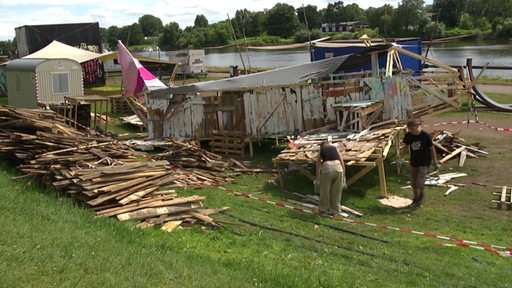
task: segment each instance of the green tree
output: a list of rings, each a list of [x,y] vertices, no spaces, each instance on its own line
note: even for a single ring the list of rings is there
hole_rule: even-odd
[[[364,9],[360,8],[357,4],[353,3],[353,4],[346,5],[342,11],[342,18],[343,22],[356,21],[365,21],[367,20],[366,15]]]
[[[0,55],[5,55],[11,58],[15,58],[16,54],[17,55],[16,51],[17,49],[16,40],[14,39],[12,40],[10,40],[0,41]]]
[[[133,45],[139,45],[144,43],[144,38],[142,30],[139,24],[138,23],[134,23],[131,25],[129,25],[121,27],[119,33],[119,40],[120,40],[126,45],[124,46]]]
[[[443,23],[448,27],[454,27],[458,26],[463,13],[465,9],[466,1],[464,0],[434,0],[432,5],[433,13],[438,13],[438,17],[439,21]]]
[[[381,36],[388,37],[391,21],[393,17],[394,11],[394,7],[388,4],[386,4],[381,7],[377,8],[370,7],[365,11],[368,23],[372,27],[377,28]]]
[[[244,37],[255,37],[260,35],[263,33],[264,29],[263,25],[265,17],[264,12],[252,12],[244,9],[242,10],[237,10],[233,19],[231,19],[231,22],[238,38]],[[230,32],[231,37],[232,37],[232,33]]]
[[[231,29],[229,22],[229,21],[225,20],[227,21],[222,21],[211,25],[208,38],[207,46],[219,46],[228,44],[230,39],[233,38],[229,35],[231,35],[230,29]]]
[[[431,22],[425,25],[424,34],[426,38],[432,39],[441,38],[445,36],[446,28],[445,24],[441,22],[437,23],[435,22]]]
[[[465,12],[466,12],[474,18],[482,17],[484,16],[485,4],[480,0],[466,0],[466,7]]]
[[[246,31],[250,30],[251,20],[251,14],[252,14],[249,10],[245,9],[241,10],[237,10],[235,13],[235,17],[231,20],[231,25],[233,26],[233,30],[235,31],[238,38],[245,37],[243,36],[248,36]],[[231,29],[229,26],[227,28]],[[227,30],[230,31],[232,30]]]
[[[422,26],[421,24],[425,22],[425,17],[423,8],[424,2],[423,0],[403,0],[396,9],[394,14],[391,20],[391,31],[392,35],[403,37],[404,36],[419,36],[424,31],[421,31]]]
[[[253,37],[258,36],[264,33],[265,29],[264,25],[265,23],[266,15],[265,17],[265,12],[261,11],[257,12],[255,12],[251,14],[250,22],[248,26],[247,25],[246,36],[249,37]]]
[[[326,23],[333,24],[338,24],[343,21],[343,15],[344,3],[341,1],[336,1],[336,2],[328,4],[326,9],[324,10],[323,11],[324,22]]]
[[[267,16],[265,24],[266,30],[268,35],[281,37],[286,38],[293,36],[300,26],[300,24],[294,7],[288,4],[282,3],[278,3],[267,12]]]
[[[124,44],[124,41],[125,43],[126,39],[121,39],[120,35],[121,29],[118,27],[114,25],[109,27],[108,27],[106,31],[106,42],[111,50],[117,50],[117,46],[118,40],[122,40]]]
[[[163,50],[177,50],[181,48],[179,45],[179,41],[182,36],[183,31],[180,28],[178,23],[174,22],[170,22],[163,27],[162,33],[159,39],[159,47]]]
[[[141,27],[144,36],[148,37],[153,36],[153,37],[158,36],[160,32],[163,28],[164,27],[160,18],[156,17],[152,15],[147,14],[142,16],[138,19],[138,23]]]
[[[503,20],[499,20],[494,31],[495,36],[499,38],[508,38],[512,37],[512,17],[511,19],[510,17]]]
[[[300,23],[304,25],[305,25],[307,20],[308,27],[306,27],[310,30],[316,29],[320,29],[322,24],[322,15],[320,11],[318,11],[317,6],[309,5],[295,9]]]
[[[474,18],[485,17],[491,22],[495,19],[502,17],[503,18],[509,17],[512,13],[512,0],[466,0],[466,7],[465,11]]]
[[[194,21],[194,27],[197,28],[207,28],[209,24],[208,20],[207,19],[204,15],[200,14],[201,15],[197,15]]]

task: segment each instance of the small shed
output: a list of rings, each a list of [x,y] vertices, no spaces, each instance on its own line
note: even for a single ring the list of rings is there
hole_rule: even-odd
[[[36,108],[40,105],[56,104],[63,103],[66,96],[83,96],[84,94],[82,75],[82,68],[79,62],[69,59],[49,59],[23,58],[10,61],[6,67],[6,72],[8,96],[8,104],[15,107],[32,108]]]

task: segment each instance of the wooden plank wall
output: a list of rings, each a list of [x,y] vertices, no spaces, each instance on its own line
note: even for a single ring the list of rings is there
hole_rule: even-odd
[[[301,87],[301,93],[302,97],[300,97],[301,102],[302,114],[302,131],[307,131],[316,128],[320,127],[325,126],[324,121],[325,116],[323,104],[323,100],[320,89],[315,89],[315,87],[311,85]],[[334,120],[336,119],[334,114]]]
[[[393,76],[394,77],[384,79],[383,83],[385,94],[383,110],[383,119],[384,121],[393,119],[404,120],[408,119],[408,112],[411,109],[412,101],[408,88],[406,79],[401,77]]]
[[[324,118],[327,116],[328,120],[335,121],[336,117],[333,109],[327,114],[320,91],[312,85],[281,88],[272,88],[268,90],[260,90],[244,93],[243,98],[245,117],[245,125],[246,133],[255,137],[264,137],[284,134],[291,135],[296,129],[303,131],[325,126]],[[328,102],[326,107],[330,107]],[[334,98],[329,101],[333,102]]]
[[[164,131],[164,135],[175,139],[186,139],[192,137],[202,137],[204,132],[202,127],[205,119],[204,106],[207,103],[199,96],[193,96],[195,97],[190,97],[180,105],[177,106],[178,111],[175,112],[171,118],[165,121],[163,129]]]

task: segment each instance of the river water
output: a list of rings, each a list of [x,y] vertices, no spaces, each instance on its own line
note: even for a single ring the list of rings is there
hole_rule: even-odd
[[[456,42],[432,44],[429,48],[425,42],[422,55],[442,63],[457,67],[465,65],[467,58],[473,58],[473,66],[484,66],[488,63],[489,67],[495,66],[502,67],[509,67],[509,69],[486,69],[481,75],[492,77],[512,78],[512,40],[505,42]],[[206,66],[215,66],[226,67],[232,65],[236,65],[241,69],[244,67],[254,67],[277,68],[310,62],[308,49],[306,48],[283,50],[251,50],[247,51],[243,48],[239,53],[234,47],[220,49],[210,49],[206,50],[205,60]],[[476,75],[481,71],[478,69],[474,69],[474,74]]]

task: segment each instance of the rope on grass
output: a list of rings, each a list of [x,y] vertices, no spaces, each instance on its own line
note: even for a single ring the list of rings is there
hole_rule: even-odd
[[[342,249],[362,254],[368,256],[375,257],[379,258],[393,261],[398,263],[402,261],[388,257],[369,252],[359,249],[340,245],[331,243],[317,238],[311,237],[294,232],[285,230],[278,228],[257,223],[232,214],[225,211],[220,211],[220,213],[228,216],[238,220],[244,223],[268,230],[282,233],[308,240],[331,246],[338,249]]]
[[[468,124],[472,123],[473,124],[480,124],[485,126],[491,129],[498,131],[508,132],[512,131],[512,128],[501,128],[493,126],[487,123],[473,120],[468,120],[464,121],[457,121],[443,122],[432,124],[428,124],[422,125],[426,127],[431,126],[435,127],[436,126],[449,125]]]
[[[464,243],[452,244],[444,243],[440,243],[436,245],[438,246],[453,247],[457,247],[472,248],[481,250],[485,251],[498,255],[506,257],[512,257],[512,252],[506,251],[501,251],[494,249],[486,247],[482,247],[478,246],[470,245]]]

